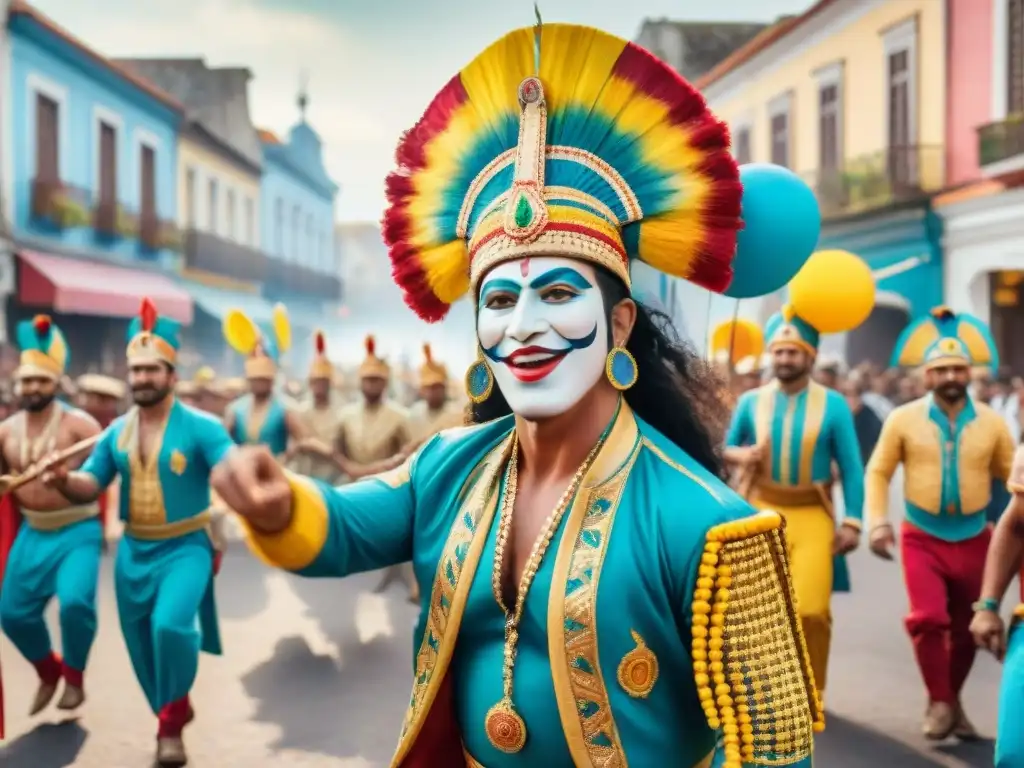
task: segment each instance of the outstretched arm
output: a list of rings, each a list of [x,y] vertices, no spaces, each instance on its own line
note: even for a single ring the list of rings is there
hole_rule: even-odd
[[[364,481],[334,488],[324,483],[289,473],[282,478],[287,483],[288,509],[282,524],[268,526],[250,516],[242,518],[249,533],[248,542],[254,553],[269,564],[301,575],[340,577],[353,573],[377,569],[408,561],[412,556],[413,526],[416,505],[415,479],[419,461],[432,446],[432,441],[391,472]],[[245,499],[234,501],[232,488],[221,490],[225,480],[221,477],[215,480],[215,486],[229,507],[242,512],[246,506]],[[268,465],[264,472],[284,472],[278,467]],[[224,463],[231,469],[231,457]],[[256,483],[266,479],[254,477]],[[243,478],[236,485],[248,482]]]
[[[865,486],[864,466],[852,413],[846,403],[837,397],[832,403],[836,408],[833,425],[832,438],[833,455],[839,467],[845,510],[843,524],[860,531],[862,526]]]

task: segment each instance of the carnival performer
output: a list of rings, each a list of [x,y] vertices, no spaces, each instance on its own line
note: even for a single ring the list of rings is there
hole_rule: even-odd
[[[249,393],[228,406],[224,421],[229,433],[236,444],[266,444],[274,455],[283,456],[289,448],[289,440],[298,441],[307,436],[294,409],[288,407],[282,398],[274,395],[274,386],[279,367],[279,356],[290,348],[292,339],[291,326],[285,307],[279,304],[274,307],[272,321],[273,335],[264,333],[255,322],[240,310],[231,310],[225,317],[223,323],[224,336],[230,346],[245,357],[245,372]]]
[[[760,385],[760,362],[764,351],[765,344],[763,331],[756,323],[742,318],[736,318],[722,322],[716,326],[710,335],[708,349],[710,358],[721,371],[728,388],[727,397],[730,407],[734,407],[740,395]]]
[[[986,560],[980,598],[974,607],[971,631],[978,645],[992,652],[1004,665],[998,709],[998,727],[995,752],[995,768],[1014,768],[1024,764],[1024,693],[1024,449],[1017,449],[1008,487],[1012,494],[1009,506],[996,525]],[[1002,600],[1015,574],[1019,577],[1020,601],[1013,613],[1013,620],[1008,635],[999,611]]]
[[[904,621],[929,698],[922,728],[927,739],[941,740],[953,735],[967,740],[978,737],[963,708],[959,697],[972,665],[976,648],[969,630],[974,604],[981,593],[983,568],[991,535],[986,513],[992,501],[992,479],[1008,480],[1015,445],[1004,421],[992,408],[968,396],[971,365],[998,367],[997,350],[986,325],[976,318],[939,307],[909,326],[897,342],[893,357],[894,366],[923,368],[930,394],[896,408],[885,421],[867,470],[867,502],[871,550],[882,558],[891,559],[896,537],[888,516],[889,483],[898,465],[904,464],[905,515],[901,528],[900,551],[910,610]]]
[[[800,242],[797,262],[807,259],[801,229],[817,230],[819,218],[810,190],[790,173],[761,166],[742,178],[728,150],[728,133],[690,84],[639,46],[583,26],[540,25],[501,38],[450,81],[398,147],[399,170],[387,180],[390,203],[384,226],[396,280],[420,318],[437,322],[467,292],[474,304],[480,356],[466,376],[477,425],[439,433],[390,474],[335,488],[284,473],[264,449],[239,447],[214,474],[214,487],[247,523],[252,549],[269,562],[305,576],[340,576],[412,560],[425,599],[419,620],[414,688],[393,766],[405,768],[606,765],[709,765],[720,734],[725,766],[776,760],[791,765],[809,765],[814,724],[821,722],[787,574],[784,533],[777,513],[757,513],[719,480],[718,438],[702,420],[722,413],[706,364],[675,339],[664,319],[630,298],[630,259],[635,257],[713,290],[724,290],[731,280],[741,209],[808,211],[806,218],[748,217],[749,244]]]
[[[335,375],[335,368],[327,353],[326,337],[322,331],[317,331],[314,337],[314,355],[308,376],[308,382],[312,400],[299,409],[298,417],[307,436],[303,449],[290,463],[290,467],[298,472],[332,484],[340,483],[343,478],[337,455],[337,447],[341,436],[342,408],[335,400],[336,396],[332,392]]]
[[[377,354],[375,338],[371,335],[365,338],[365,356],[358,370],[361,395],[361,401],[343,407],[340,422],[339,450],[346,461],[355,466],[372,467],[397,455],[405,448],[411,437],[408,411],[390,400],[386,396],[391,376],[390,365]]]
[[[431,437],[441,431],[462,425],[464,421],[463,409],[451,401],[448,396],[449,380],[446,366],[434,358],[430,344],[424,343],[423,348],[424,361],[418,372],[418,382],[419,398],[410,410],[410,444],[417,447]]]
[[[826,251],[814,254],[790,286],[790,303],[767,321],[765,335],[772,361],[774,380],[745,394],[738,402],[727,438],[726,459],[741,471],[737,487],[756,506],[778,510],[786,518],[793,578],[802,625],[818,690],[825,693],[832,630],[831,593],[851,589],[845,556],[859,545],[864,491],[864,471],[852,414],[843,396],[814,382],[811,377],[821,334],[852,329],[865,320],[874,305],[874,283],[869,269],[853,254]],[[833,463],[839,467],[845,516],[837,521],[833,506]]]
[[[196,676],[200,650],[219,656],[221,647],[214,596],[215,553],[210,534],[210,471],[234,446],[226,430],[216,418],[179,402],[174,396],[180,327],[172,320],[158,315],[154,304],[147,298],[130,326],[127,353],[130,387],[135,406],[109,427],[80,471],[70,471],[58,465],[42,479],[68,498],[84,504],[96,499],[118,474],[121,478],[120,516],[125,525],[124,536],[117,550],[114,578],[119,620],[135,674],[158,721],[156,760],[162,766],[180,766],[188,762],[181,733],[195,715],[188,696]]]
[[[40,681],[29,709],[32,716],[47,708],[63,682],[63,692],[56,706],[63,710],[75,710],[85,701],[84,672],[97,630],[96,589],[101,553],[102,535],[97,504],[93,501],[79,505],[35,480],[13,491],[13,499],[23,519],[9,555],[0,596],[0,626],[22,656],[34,666]],[[22,474],[52,451],[63,449],[101,432],[98,423],[85,412],[63,404],[56,399],[57,387],[71,355],[64,335],[47,315],[20,323],[16,331],[21,360],[15,376],[21,410],[0,424],[0,459],[5,477]],[[62,657],[54,651],[44,615],[48,604],[55,596],[58,602]]]

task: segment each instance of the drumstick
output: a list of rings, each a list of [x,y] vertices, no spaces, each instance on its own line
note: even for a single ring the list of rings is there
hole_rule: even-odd
[[[58,452],[51,457],[33,467],[29,472],[19,475],[0,477],[0,495],[8,493],[24,485],[37,479],[50,469],[92,448],[100,439],[102,432],[83,440]]]

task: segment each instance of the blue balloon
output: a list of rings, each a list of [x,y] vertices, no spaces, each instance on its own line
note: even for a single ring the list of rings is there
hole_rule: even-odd
[[[734,278],[723,294],[736,299],[752,298],[772,293],[786,285],[797,273],[814,251],[819,238],[821,223],[820,211],[814,193],[803,180],[784,167],[765,163],[755,163],[741,166],[743,228],[739,233],[735,258],[733,264]]]

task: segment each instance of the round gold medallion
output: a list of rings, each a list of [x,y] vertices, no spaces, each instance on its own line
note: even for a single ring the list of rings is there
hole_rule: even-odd
[[[497,749],[508,754],[514,754],[521,751],[526,741],[526,726],[524,721],[515,711],[510,701],[504,699],[492,707],[487,713],[485,721],[485,730],[490,743]]]

